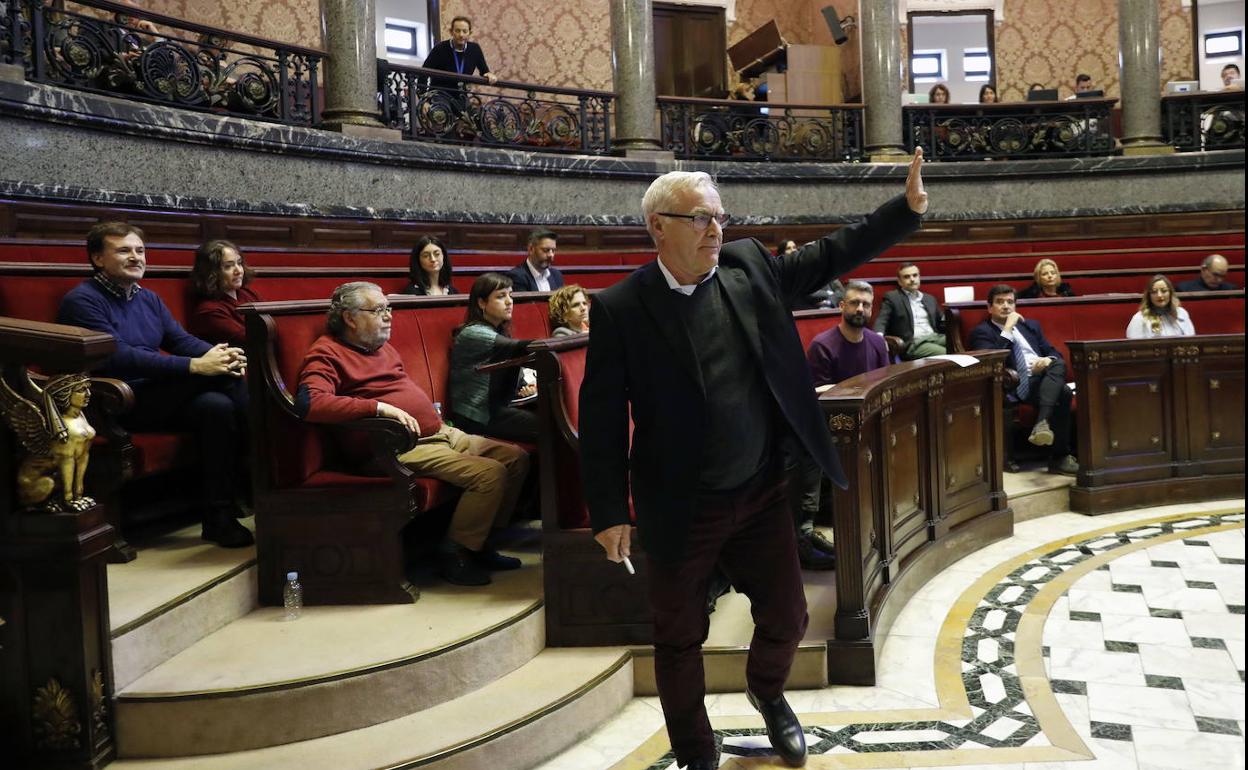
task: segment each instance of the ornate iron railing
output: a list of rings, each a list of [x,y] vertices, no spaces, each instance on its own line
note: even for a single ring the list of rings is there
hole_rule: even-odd
[[[1073,157],[1107,155],[1116,151],[1116,145],[1112,132],[1111,109],[1117,99],[1078,99],[1062,102],[1029,102],[971,105],[908,105],[903,108],[903,125],[906,148],[912,152],[917,145],[924,148],[926,158],[937,160],[965,160]]]
[[[724,159],[754,161],[801,161],[852,162],[862,159],[862,105],[821,105],[779,104],[694,98],[659,97],[657,101],[660,114],[662,146],[682,159]]]
[[[1207,93],[1202,92],[1165,96],[1162,100],[1163,138],[1178,151],[1193,151],[1238,148],[1245,148],[1245,92],[1240,90]]]
[[[611,150],[611,111],[615,94],[608,92],[554,87],[500,80],[491,85],[483,78],[417,67],[404,67],[379,59],[379,100],[384,124],[401,130],[405,139],[457,144],[474,144],[534,150],[603,155]]]
[[[317,82],[323,52],[196,24],[107,0],[0,0],[0,61],[25,67],[27,80],[143,101],[298,125],[314,125],[319,122]]]

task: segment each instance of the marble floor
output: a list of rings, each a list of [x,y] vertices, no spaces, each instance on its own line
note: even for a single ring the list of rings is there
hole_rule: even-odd
[[[1096,517],[1060,513],[1017,523],[1013,537],[968,555],[928,583],[903,609],[883,647],[876,686],[789,692],[789,700],[806,728],[811,768],[878,768],[973,767],[1006,770],[1162,770],[1242,768],[1245,756],[1244,689],[1245,586],[1243,500],[1156,507]],[[616,717],[568,751],[539,766],[538,770],[674,770],[657,698],[636,698]],[[721,747],[721,768],[779,768],[758,718],[741,694],[710,695],[706,701]]]

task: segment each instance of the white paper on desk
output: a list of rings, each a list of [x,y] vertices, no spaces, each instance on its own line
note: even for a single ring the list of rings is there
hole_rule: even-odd
[[[962,354],[945,354],[926,357],[928,360],[946,360],[956,364],[963,368],[975,365],[979,363],[979,359],[973,356]]]
[[[821,394],[826,392],[834,387],[834,384],[826,384],[824,385],[820,385],[815,387],[815,394]]]

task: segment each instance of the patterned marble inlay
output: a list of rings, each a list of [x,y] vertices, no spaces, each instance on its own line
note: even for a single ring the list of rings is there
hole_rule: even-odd
[[[1114,559],[1116,551],[1128,547],[1127,557],[1139,553],[1139,548],[1160,537],[1166,546],[1191,549],[1211,546],[1206,539],[1178,539],[1184,532],[1243,526],[1244,512],[1210,514],[1139,523],[1065,543],[1017,565],[979,597],[961,636],[960,677],[971,711],[970,719],[858,722],[846,725],[803,723],[811,757],[837,755],[838,764],[823,765],[813,758],[812,767],[868,766],[852,762],[847,755],[905,752],[896,765],[919,766],[925,763],[911,752],[960,750],[964,763],[1019,761],[1017,753],[1008,757],[982,750],[1057,747],[1059,741],[1045,732],[1053,726],[1035,716],[1028,698],[1036,698],[1035,683],[1028,684],[1019,676],[1019,655],[1042,653],[1051,677],[1048,693],[1065,707],[1071,697],[1083,703],[1088,734],[1098,740],[1131,742],[1158,729],[1188,729],[1218,736],[1243,736],[1243,623],[1234,642],[1241,658],[1239,670],[1203,663],[1195,652],[1228,650],[1228,640],[1204,630],[1217,628],[1213,620],[1186,626],[1181,611],[1162,598],[1133,615],[1109,603],[1103,613],[1069,609],[1080,598],[1081,587],[1058,600],[1065,609],[1052,614],[1094,626],[1103,639],[1103,652],[1055,647],[1062,637],[1039,648],[1039,638],[1028,637],[1032,649],[1015,649],[1016,634],[1036,595],[1069,572],[1076,576],[1106,574],[1075,568],[1093,559]],[[1148,597],[1154,588],[1164,588],[1175,569],[1189,563],[1155,555],[1131,562],[1146,569],[1098,567],[1111,573],[1097,580],[1105,597]],[[763,728],[716,729],[724,764],[736,757],[774,757]],[[1183,642],[1190,646],[1181,663],[1166,659],[1153,649],[1184,627]],[[1236,585],[1234,580],[1186,580],[1190,582],[1210,583],[1198,591],[1218,590],[1239,598],[1244,593],[1242,569]],[[1183,671],[1216,671],[1225,677],[1238,673],[1239,682],[1186,678]],[[649,770],[669,770],[675,766],[671,752],[649,764]],[[1242,557],[1211,556],[1211,561],[1224,569],[1237,569],[1225,563]],[[1215,705],[1218,693],[1239,705],[1231,708]],[[1222,615],[1234,618],[1234,604],[1223,604]],[[1199,682],[1200,695],[1189,693],[1189,682]],[[1068,665],[1071,673],[1058,677],[1052,672]]]

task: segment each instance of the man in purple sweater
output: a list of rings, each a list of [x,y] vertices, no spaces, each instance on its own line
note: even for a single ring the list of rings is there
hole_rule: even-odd
[[[808,347],[807,358],[816,387],[831,386],[862,373],[887,366],[890,362],[884,336],[866,327],[873,305],[873,287],[865,281],[849,281],[839,306],[842,312],[841,323],[817,335]],[[835,566],[834,545],[814,527],[814,517],[820,506],[822,475],[818,465],[805,453],[797,458],[796,486],[800,496],[796,506],[800,560],[806,569],[830,569]]]
[[[91,228],[86,238],[88,257],[95,271],[91,277],[67,293],[60,305],[57,322],[107,332],[115,338],[117,349],[97,374],[124,379],[134,391],[135,407],[121,419],[124,427],[133,432],[192,432],[196,438],[201,489],[203,539],[231,548],[249,546],[254,540],[249,530],[237,521],[236,479],[240,474],[246,424],[247,393],[242,380],[247,362],[241,349],[222,344],[214,346],[185,332],[157,294],[139,286],[146,267],[143,231],[124,222],[102,222]]]

